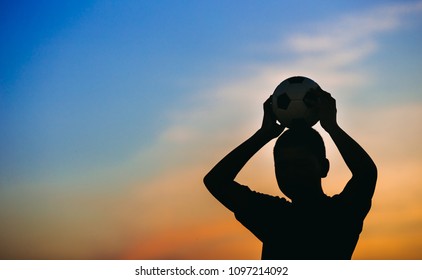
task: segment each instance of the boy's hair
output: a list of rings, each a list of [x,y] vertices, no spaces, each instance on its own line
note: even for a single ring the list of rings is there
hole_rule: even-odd
[[[308,149],[312,153],[320,160],[326,159],[326,152],[324,143],[322,138],[318,132],[312,128],[300,128],[298,129],[289,129],[284,132],[277,140],[273,151],[275,161],[280,153],[281,155],[281,150],[288,147],[304,147]]]

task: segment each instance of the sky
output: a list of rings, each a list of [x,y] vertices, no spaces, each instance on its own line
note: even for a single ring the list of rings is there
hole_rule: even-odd
[[[336,99],[339,125],[365,148],[377,165],[379,176],[371,210],[366,219],[353,259],[422,259],[422,97],[420,84],[422,69],[422,1],[360,1],[138,1],[113,1],[1,1],[0,7],[0,259],[260,259],[261,245],[204,187],[201,179],[221,158],[255,132],[262,122],[262,104],[282,80],[295,75],[309,76]],[[249,161],[236,180],[258,191],[283,197],[276,184],[273,167],[271,142]],[[332,168],[323,183],[325,192],[330,196],[340,192],[351,176],[329,135],[317,123],[316,128],[324,138]]]

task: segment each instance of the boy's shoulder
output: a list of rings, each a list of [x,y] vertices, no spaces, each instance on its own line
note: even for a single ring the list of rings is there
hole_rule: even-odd
[[[237,184],[239,189],[238,194],[238,199],[242,200],[241,207],[240,211],[250,209],[254,209],[254,211],[280,210],[291,205],[291,202],[287,201],[285,198],[278,196],[267,194],[262,193],[252,190],[247,186]]]

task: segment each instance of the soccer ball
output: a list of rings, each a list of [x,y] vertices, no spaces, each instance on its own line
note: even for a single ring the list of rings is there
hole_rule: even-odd
[[[283,125],[290,128],[302,127],[306,126],[311,127],[317,123],[319,119],[316,104],[318,100],[317,91],[320,88],[318,84],[312,80],[308,78],[300,76],[294,76],[296,77],[291,77],[281,82],[276,88],[272,96],[272,109],[278,121]]]

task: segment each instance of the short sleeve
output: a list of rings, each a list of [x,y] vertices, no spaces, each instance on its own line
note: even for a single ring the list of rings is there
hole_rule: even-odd
[[[273,196],[252,191],[247,187],[236,183],[238,190],[238,194],[236,206],[233,211],[237,220],[250,231],[259,239],[262,241],[269,235],[274,224],[274,217],[287,206],[288,202],[283,198]]]

